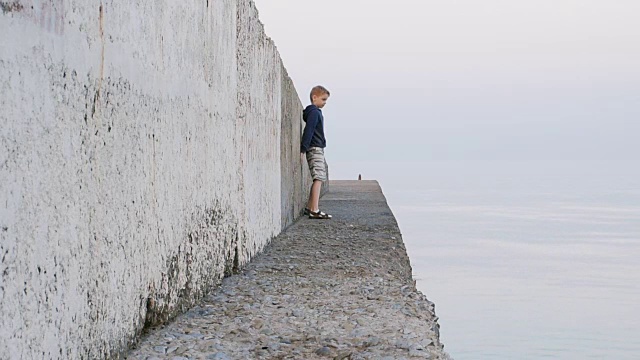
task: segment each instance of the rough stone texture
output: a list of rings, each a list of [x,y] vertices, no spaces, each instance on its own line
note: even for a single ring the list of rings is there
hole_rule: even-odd
[[[310,183],[308,171],[297,154],[302,107],[272,41],[266,37],[253,4],[247,0],[214,0],[191,2],[158,0],[85,2],[74,0],[0,0],[0,319],[0,354],[18,358],[76,359],[118,357],[132,344],[145,326],[162,323],[183,311],[221,282],[222,277],[243,266],[301,212]]]
[[[283,232],[239,274],[226,278],[221,286],[190,311],[163,328],[153,329],[129,355],[129,359],[366,359],[449,359],[439,339],[439,329],[434,304],[416,289],[408,257],[396,222],[377,183],[373,181],[331,181],[331,190],[321,201],[321,207],[335,216],[333,220],[300,220]]]

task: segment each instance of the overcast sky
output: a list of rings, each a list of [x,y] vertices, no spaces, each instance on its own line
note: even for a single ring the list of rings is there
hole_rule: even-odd
[[[308,89],[316,84],[323,84],[333,92],[325,111],[328,161],[525,159],[640,160],[640,0],[423,0],[367,1],[345,0],[255,0],[268,35],[273,38],[306,106]]]

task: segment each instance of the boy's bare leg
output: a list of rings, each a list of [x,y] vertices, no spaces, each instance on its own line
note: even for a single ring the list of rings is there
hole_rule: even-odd
[[[312,185],[309,199],[307,207],[312,211],[317,212],[319,209],[319,199],[322,185],[322,181],[318,180],[314,180]]]

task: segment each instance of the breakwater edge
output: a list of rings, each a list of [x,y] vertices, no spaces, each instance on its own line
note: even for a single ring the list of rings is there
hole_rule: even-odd
[[[410,359],[449,359],[439,338],[439,326],[434,304],[416,289],[408,256],[396,221],[376,181],[331,181],[330,192],[321,199],[321,207],[335,216],[331,221],[301,219],[285,230],[240,273],[225,279],[220,287],[205,298],[200,304],[165,327],[151,330],[129,355],[130,359]]]

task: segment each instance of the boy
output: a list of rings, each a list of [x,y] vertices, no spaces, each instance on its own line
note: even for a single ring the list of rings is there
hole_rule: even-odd
[[[310,219],[331,219],[332,216],[319,210],[319,200],[322,183],[327,180],[324,153],[324,149],[326,146],[326,140],[324,136],[324,120],[321,109],[325,106],[330,94],[328,90],[322,86],[316,86],[311,91],[310,95],[311,105],[305,108],[303,115],[303,119],[306,123],[301,140],[301,155],[306,156],[313,181],[305,214],[308,214]]]

